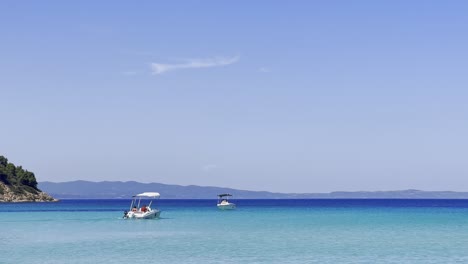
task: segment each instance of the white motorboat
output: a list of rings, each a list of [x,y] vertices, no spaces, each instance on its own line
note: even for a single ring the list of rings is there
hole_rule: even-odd
[[[152,206],[153,200],[159,198],[160,194],[156,192],[143,192],[145,193],[138,194],[133,196],[129,211],[124,211],[123,219],[150,219],[159,218],[161,211],[155,208],[153,210]],[[151,200],[147,206],[144,202],[149,199]],[[143,198],[143,203],[141,202]]]
[[[225,210],[231,210],[236,208],[236,206],[235,204],[228,201],[228,197],[232,197],[232,195],[230,194],[221,194],[219,195],[218,196],[218,201],[217,205],[218,209]]]

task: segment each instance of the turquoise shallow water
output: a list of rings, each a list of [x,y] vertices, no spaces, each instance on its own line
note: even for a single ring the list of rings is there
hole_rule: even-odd
[[[123,210],[128,209],[129,200],[66,200],[58,203],[24,204],[0,204],[0,263],[146,263],[150,262],[165,263],[468,263],[468,200],[237,200],[238,209],[234,211],[217,211],[214,200],[160,200],[157,206],[163,211],[160,220],[122,220]]]

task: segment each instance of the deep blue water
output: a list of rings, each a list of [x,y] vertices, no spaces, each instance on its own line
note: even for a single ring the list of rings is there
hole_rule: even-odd
[[[232,263],[468,263],[468,200],[413,200],[361,199],[311,200],[231,200],[239,205],[235,211],[219,211],[216,207],[216,200],[162,200],[157,201],[157,207],[162,210],[161,220],[122,220],[122,213],[130,206],[130,200],[66,200],[56,203],[38,203],[0,204],[0,263]]]
[[[412,208],[451,208],[468,209],[468,200],[460,199],[240,199],[242,200],[231,199],[230,201],[236,203],[240,209],[245,208],[270,208],[275,207],[284,209],[299,208]],[[0,203],[0,212],[16,212],[25,211],[29,212],[44,211],[121,211],[126,210],[130,203],[131,199],[70,199],[66,199],[56,203]],[[169,209],[193,207],[202,208],[213,208],[217,201],[213,199],[163,199],[155,201],[161,210]]]

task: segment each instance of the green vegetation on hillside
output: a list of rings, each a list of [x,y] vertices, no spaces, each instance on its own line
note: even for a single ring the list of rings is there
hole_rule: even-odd
[[[24,189],[35,192],[39,191],[37,187],[37,182],[34,173],[24,169],[20,166],[16,166],[12,163],[8,162],[8,159],[3,156],[0,156],[0,181],[7,185],[12,186],[17,191]]]

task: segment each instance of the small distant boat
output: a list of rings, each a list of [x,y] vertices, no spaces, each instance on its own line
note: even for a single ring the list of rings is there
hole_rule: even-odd
[[[152,208],[152,204],[154,199],[158,199],[160,196],[160,194],[156,192],[146,192],[132,196],[132,200],[129,211],[124,211],[123,219],[150,219],[159,218],[161,211],[155,208],[155,209]],[[151,199],[148,205],[142,204],[142,200]]]
[[[228,201],[228,197],[233,197],[231,196],[233,195],[225,193],[227,194],[219,194],[218,196],[218,200],[217,207],[222,210],[231,210],[236,208],[236,206],[235,204]]]

